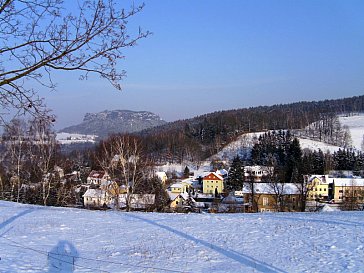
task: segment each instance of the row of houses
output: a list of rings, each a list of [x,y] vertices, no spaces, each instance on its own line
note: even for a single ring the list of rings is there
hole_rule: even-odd
[[[241,191],[235,191],[234,196],[240,200],[235,202],[237,206],[243,205],[244,212],[255,211],[264,212],[287,211],[299,211],[304,207],[302,203],[304,198],[308,202],[312,201],[336,203],[340,205],[347,202],[356,202],[359,208],[364,205],[364,178],[351,176],[341,177],[337,175],[315,175],[305,176],[303,185],[308,188],[302,188],[302,185],[297,183],[288,183],[262,182],[262,178],[272,172],[271,167],[257,166],[250,166],[244,171],[245,179],[249,178],[252,182],[244,183]],[[170,197],[173,201],[176,197],[178,193],[183,193],[192,192],[196,200],[202,200],[222,193],[226,193],[224,188],[226,175],[219,172],[212,172],[206,174],[198,179],[186,179],[174,184],[169,187]],[[179,196],[177,202],[183,206],[186,203],[186,199]],[[212,203],[210,200],[209,207]]]
[[[198,177],[191,177],[172,184],[167,189],[167,193],[170,199],[169,209],[174,210],[194,209],[197,210],[209,209],[213,211],[238,211],[251,212],[298,211],[302,208],[301,204],[303,191],[298,184],[292,183],[284,183],[262,182],[264,176],[268,176],[273,170],[269,167],[261,166],[249,166],[244,171],[245,180],[250,180],[250,183],[244,183],[241,190],[231,193],[227,193],[225,189],[225,184],[228,173],[225,169],[214,172],[208,172]],[[340,178],[336,176],[324,175],[312,175],[304,177],[307,188],[307,200],[310,201],[341,203],[346,200],[355,198],[358,202],[364,203],[364,179],[356,177],[344,178]],[[114,207],[116,203],[121,208],[125,205],[126,189],[121,187],[117,194],[109,189],[114,188],[107,173],[100,171],[92,171],[87,179],[87,185],[97,185],[99,189],[89,189],[84,195],[84,202],[85,206],[93,207],[103,207],[101,206]],[[131,199],[131,205],[135,208],[144,208],[152,207],[155,199],[154,195],[133,195]],[[163,172],[157,172],[156,174],[161,180],[164,185],[167,180],[167,175]],[[119,199],[115,200],[116,194]]]
[[[326,175],[312,175],[310,176],[305,176],[304,178],[308,187],[307,195],[307,199],[311,201],[316,201],[337,203],[341,203],[353,198],[360,203],[364,203],[364,179],[360,177],[341,177]]]

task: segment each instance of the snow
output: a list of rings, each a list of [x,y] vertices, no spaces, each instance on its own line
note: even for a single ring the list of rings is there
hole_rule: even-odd
[[[79,209],[43,207],[0,201],[0,272],[192,272],[363,272],[364,264],[364,212],[281,213],[255,214],[167,214],[134,212],[130,213],[111,211],[91,211]]]
[[[298,139],[300,143],[301,150],[308,149],[312,151],[318,151],[319,149],[323,152],[326,153],[328,150],[331,154],[337,151],[341,148],[342,150],[342,148],[338,146],[332,145],[326,143],[308,139],[300,138],[298,138]]]
[[[361,145],[363,140],[364,132],[364,114],[357,114],[359,115],[347,116],[343,116],[339,117],[339,120],[342,126],[348,126],[351,135],[353,147],[358,150],[361,150]]]
[[[63,144],[82,143],[88,143],[86,142],[95,143],[96,141],[97,135],[89,135],[77,134],[71,133],[73,134],[62,132],[58,133],[57,134],[56,139],[60,144],[65,145]]]

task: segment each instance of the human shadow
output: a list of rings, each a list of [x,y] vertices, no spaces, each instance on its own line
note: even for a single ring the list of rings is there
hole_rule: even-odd
[[[218,253],[238,262],[243,265],[251,268],[257,271],[268,273],[287,272],[285,271],[256,259],[247,255],[239,253],[235,251],[226,249],[212,244],[206,241],[199,239],[170,227],[162,224],[157,223],[154,221],[132,214],[124,214],[124,215],[137,219],[166,230],[175,234],[183,238],[194,242],[202,245]]]
[[[33,212],[33,209],[27,209],[23,211],[18,214],[13,216],[1,223],[0,224],[0,229],[1,229],[8,225],[14,221],[18,218],[19,218],[32,212]]]
[[[66,273],[70,273],[74,272],[75,267],[75,263],[79,255],[77,250],[73,244],[65,240],[60,240],[54,248],[53,247],[49,253],[48,251],[48,273],[57,273],[61,272]]]

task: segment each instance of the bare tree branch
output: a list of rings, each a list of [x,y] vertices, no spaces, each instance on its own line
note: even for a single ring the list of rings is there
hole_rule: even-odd
[[[78,1],[75,11],[68,11],[61,0],[35,0],[31,1],[19,0],[1,0],[0,5],[0,105],[9,112],[12,107],[23,113],[29,113],[36,116],[46,113],[44,102],[37,97],[37,93],[31,87],[34,82],[52,89],[56,88],[50,76],[56,71],[79,71],[82,79],[86,79],[89,74],[95,74],[107,80],[117,89],[121,90],[120,82],[125,76],[125,71],[119,69],[118,64],[124,57],[123,50],[135,46],[139,40],[148,37],[151,33],[140,29],[133,37],[127,33],[128,20],[142,10],[145,5],[133,6],[128,10],[120,9],[117,5],[117,1],[111,0],[86,0]]]

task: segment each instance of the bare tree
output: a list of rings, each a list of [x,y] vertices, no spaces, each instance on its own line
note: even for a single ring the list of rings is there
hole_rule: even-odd
[[[342,202],[340,206],[342,210],[349,210],[349,211],[362,209],[361,208],[363,207],[364,199],[364,192],[363,188],[357,185],[356,181],[352,178],[349,185],[345,185],[344,189]]]
[[[298,201],[300,208],[299,208],[302,213],[306,210],[306,205],[308,193],[312,190],[312,184],[310,180],[309,179],[310,175],[308,174],[304,176],[298,174],[298,170],[296,168],[293,170],[292,177],[292,181],[297,189],[298,197]]]
[[[18,119],[14,119],[5,127],[5,131],[3,135],[3,139],[5,144],[5,156],[4,160],[7,168],[7,172],[11,175],[10,184],[10,200],[19,202],[20,196],[20,192],[25,179],[24,175],[26,171],[25,164],[27,159],[28,153],[28,148],[27,127],[25,122]],[[14,198],[14,193],[16,193],[16,198]]]
[[[38,178],[41,182],[42,187],[41,194],[44,207],[48,204],[48,200],[52,189],[55,185],[57,177],[54,172],[55,160],[58,149],[58,145],[57,145],[54,132],[51,129],[51,124],[49,120],[45,119],[35,119],[31,121],[30,130],[29,134],[31,139],[30,152],[31,159],[34,172],[40,175]]]
[[[131,208],[133,194],[138,193],[142,190],[144,184],[152,173],[149,167],[150,165],[142,153],[142,145],[139,139],[135,137],[127,135],[113,135],[106,141],[101,144],[101,155],[98,160],[101,167],[108,172],[111,177],[118,180],[120,184],[125,186],[126,190],[125,207],[128,212]],[[113,188],[111,189],[115,194],[114,198],[118,205],[119,195],[120,191]]]
[[[68,6],[61,0],[0,0],[0,103],[1,107],[0,120],[4,121],[4,115],[9,114],[12,109],[17,109],[16,114],[29,113],[36,116],[48,115],[43,99],[37,93],[36,86],[55,89],[56,85],[53,81],[51,75],[56,71],[79,71],[82,79],[86,79],[89,74],[97,74],[108,81],[116,88],[121,90],[120,81],[125,75],[125,71],[117,69],[117,63],[125,57],[122,50],[135,46],[137,41],[148,36],[150,32],[143,32],[140,28],[136,36],[130,36],[127,31],[128,21],[133,16],[142,10],[144,5],[136,6],[132,5],[129,9],[119,8],[118,1],[110,0],[90,0],[68,1],[73,3]]]

